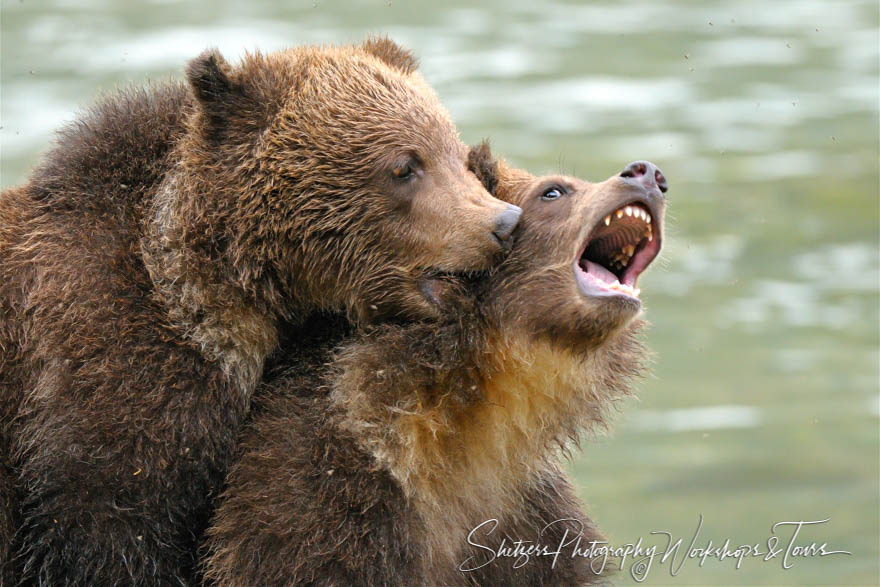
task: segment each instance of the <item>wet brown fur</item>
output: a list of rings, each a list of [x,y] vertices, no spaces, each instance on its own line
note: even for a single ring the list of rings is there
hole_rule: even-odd
[[[261,409],[245,432],[240,460],[230,469],[228,485],[208,534],[207,577],[220,585],[581,585],[599,579],[588,558],[571,557],[571,541],[554,565],[551,557],[534,557],[517,570],[512,559],[489,561],[486,549],[468,545],[469,532],[487,520],[498,521],[475,532],[474,542],[497,549],[502,538],[538,541],[553,548],[582,531],[582,546],[601,537],[589,520],[559,464],[561,454],[585,432],[605,425],[607,412],[642,369],[645,351],[638,341],[638,307],[620,298],[598,300],[584,298],[576,289],[571,266],[590,228],[599,222],[609,205],[626,197],[631,188],[616,177],[596,185],[565,177],[537,178],[493,161],[485,146],[471,154],[471,164],[491,192],[525,209],[513,252],[489,278],[468,284],[443,281],[434,284],[434,295],[446,309],[441,320],[376,328],[352,337],[332,351],[338,340],[325,341],[328,366],[297,364],[273,374],[258,392]],[[570,188],[565,201],[545,202],[539,196],[554,183]]]
[[[2,193],[0,210],[0,507],[0,579],[48,584],[185,583],[192,580],[195,546],[210,514],[210,498],[220,490],[238,428],[249,410],[252,394],[283,325],[294,330],[287,353],[297,354],[325,310],[339,312],[354,322],[433,316],[437,310],[417,289],[424,271],[486,269],[501,250],[491,233],[504,204],[490,197],[466,166],[467,152],[443,108],[417,72],[414,57],[388,40],[374,39],[359,47],[298,48],[271,54],[249,54],[235,68],[212,50],[189,63],[186,85],[176,83],[112,95],[59,135],[58,143],[24,185]],[[412,159],[420,166],[417,182],[394,182],[391,170]]]

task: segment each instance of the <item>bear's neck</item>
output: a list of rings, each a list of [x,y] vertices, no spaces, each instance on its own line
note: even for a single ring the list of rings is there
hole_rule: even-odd
[[[476,383],[481,392],[474,401],[457,402],[441,389],[429,395],[439,401],[418,401],[370,410],[370,417],[385,413],[385,419],[359,429],[373,455],[400,483],[423,519],[428,543],[437,556],[455,557],[455,553],[445,551],[461,544],[468,531],[486,519],[499,518],[506,512],[518,511],[525,492],[542,472],[557,469],[560,453],[583,432],[605,425],[605,415],[616,399],[628,393],[628,381],[639,372],[640,345],[629,330],[618,335],[590,353],[576,355],[549,342],[522,337],[488,337],[482,352],[473,353],[484,365],[453,365],[454,372],[464,374],[473,366],[480,374]]]
[[[155,287],[154,294],[167,309],[170,322],[195,344],[207,360],[218,363],[233,390],[250,396],[261,376],[265,359],[277,344],[276,318],[261,305],[251,292],[254,288],[235,281],[233,268],[218,255],[206,254],[204,250],[194,250],[192,242],[198,238],[193,235],[192,207],[184,205],[187,186],[179,169],[170,173],[156,192],[152,205],[147,213],[141,246],[144,261]]]

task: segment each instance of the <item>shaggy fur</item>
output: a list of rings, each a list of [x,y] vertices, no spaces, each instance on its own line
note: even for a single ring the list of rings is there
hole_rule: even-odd
[[[249,409],[253,391],[284,323],[294,329],[292,356],[309,343],[301,336],[319,327],[309,320],[325,311],[339,312],[354,322],[435,315],[437,309],[418,289],[424,273],[484,269],[494,263],[503,246],[493,234],[507,205],[491,197],[466,166],[467,152],[442,106],[417,72],[411,54],[380,38],[358,47],[299,48],[267,55],[251,54],[233,68],[217,52],[206,52],[187,66],[188,82],[113,95],[60,135],[58,143],[25,185],[3,193],[0,208],[0,507],[0,572],[23,583],[101,585],[124,583],[179,584],[193,579],[195,546],[210,514],[210,500],[221,486],[238,428]]]
[[[495,167],[484,147],[473,154],[471,164],[500,198],[523,207],[524,215],[513,251],[491,276],[468,283],[436,279],[425,288],[446,310],[441,320],[379,327],[353,336],[332,352],[337,339],[328,339],[323,346],[333,360],[326,366],[299,363],[271,375],[258,392],[262,408],[244,434],[241,458],[232,468],[209,535],[205,575],[219,585],[581,585],[598,579],[587,558],[570,556],[575,533],[582,532],[582,546],[601,537],[590,523],[558,463],[569,442],[605,423],[605,412],[628,390],[628,382],[640,373],[645,352],[637,340],[639,303],[623,297],[587,298],[578,291],[572,267],[590,230],[607,214],[640,194],[662,206],[659,192],[647,195],[616,176],[597,185],[566,177],[536,178],[504,166]],[[513,559],[490,560],[488,548],[497,549],[503,539],[537,541],[555,549],[565,540],[569,544],[554,566],[552,556],[534,557],[516,570]],[[566,185],[569,195],[554,202],[540,197],[552,185]],[[476,531],[469,546],[468,533],[487,520],[498,520]]]

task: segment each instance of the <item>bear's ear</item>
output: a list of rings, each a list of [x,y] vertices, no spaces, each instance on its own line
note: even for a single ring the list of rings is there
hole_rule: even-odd
[[[487,140],[483,140],[479,145],[471,148],[468,154],[467,164],[469,171],[473,172],[477,178],[491,195],[496,195],[498,180],[498,163],[492,154]]]
[[[212,121],[217,122],[228,112],[229,108],[241,95],[241,89],[230,77],[231,67],[216,49],[208,49],[187,64],[186,75],[195,96],[207,114],[211,117]]]
[[[418,68],[418,61],[409,50],[404,49],[387,37],[370,37],[361,47],[364,51],[378,58],[390,66],[400,71],[405,74],[410,74]]]

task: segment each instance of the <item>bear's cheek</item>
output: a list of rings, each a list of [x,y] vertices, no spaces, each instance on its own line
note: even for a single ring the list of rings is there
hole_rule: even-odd
[[[420,210],[414,207],[409,213],[398,219],[394,227],[386,232],[388,238],[385,242],[395,255],[399,264],[408,269],[436,270],[455,273],[466,271],[487,269],[499,260],[502,249],[491,236],[491,231],[479,225],[474,226],[474,221],[465,214],[445,216],[432,210]]]
[[[472,176],[467,181],[452,174],[438,172],[433,175],[426,176],[412,198],[410,207],[403,221],[410,229],[402,233],[410,238],[403,246],[410,249],[410,253],[421,257],[422,266],[453,272],[483,270],[495,265],[508,247],[510,230],[499,231],[499,226],[509,205],[490,196]]]

